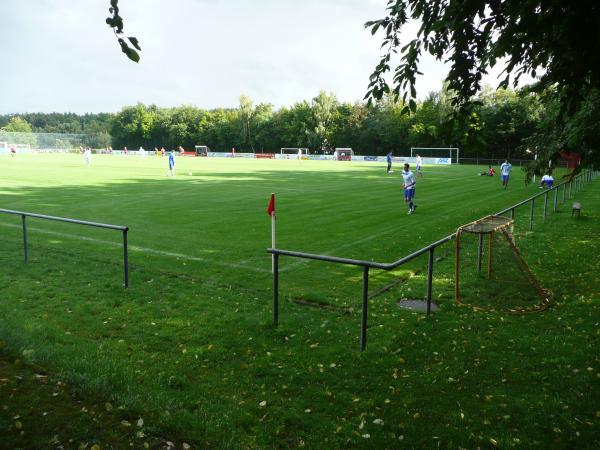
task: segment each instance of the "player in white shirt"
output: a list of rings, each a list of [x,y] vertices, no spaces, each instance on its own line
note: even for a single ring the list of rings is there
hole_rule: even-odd
[[[547,187],[545,188],[550,189],[553,187],[554,179],[550,172],[542,176],[540,188]]]
[[[408,203],[408,215],[412,214],[416,209],[417,205],[413,201],[415,194],[416,178],[412,171],[410,171],[410,167],[408,163],[404,163],[404,169],[402,173],[403,181],[402,187],[404,190],[405,202]]]
[[[506,190],[508,185],[510,173],[512,169],[512,165],[507,161],[509,160],[505,160],[505,161],[500,167],[502,183],[502,185]]]
[[[85,148],[84,153],[84,159],[87,166],[91,165],[91,149],[89,148]]]
[[[422,163],[422,159],[419,154],[417,154],[416,163],[416,170],[418,175],[423,176],[421,169]]]

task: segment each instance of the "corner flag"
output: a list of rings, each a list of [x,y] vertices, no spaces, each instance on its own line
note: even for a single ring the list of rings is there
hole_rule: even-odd
[[[275,213],[275,196],[272,192],[268,206],[267,213],[271,216],[273,216]]]
[[[272,193],[270,199],[267,210],[267,213],[271,216],[272,234],[272,240],[271,247],[276,249],[276,244],[275,221],[275,195],[276,194]],[[272,272],[274,272],[275,264],[275,255],[272,255]]]

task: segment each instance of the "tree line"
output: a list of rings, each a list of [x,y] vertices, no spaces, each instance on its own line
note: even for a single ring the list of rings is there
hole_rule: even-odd
[[[238,108],[219,108],[207,110],[187,105],[170,108],[141,104],[127,106],[115,114],[32,113],[0,116],[0,130],[23,131],[23,127],[34,132],[82,133],[97,136],[93,147],[134,148],[178,148],[193,149],[195,145],[208,145],[213,151],[230,151],[234,146],[237,151],[275,152],[284,147],[307,147],[313,152],[326,152],[336,147],[352,147],[356,153],[381,155],[391,151],[401,155],[411,147],[460,147],[463,157],[528,158],[527,152],[546,145],[565,146],[564,136],[553,136],[553,119],[559,108],[552,96],[522,90],[486,88],[474,98],[473,106],[468,115],[453,115],[452,94],[445,90],[430,93],[424,100],[419,101],[413,114],[406,114],[403,103],[387,96],[369,106],[363,102],[348,103],[338,101],[334,94],[322,91],[310,101],[303,101],[277,109],[267,103],[255,104],[248,96],[241,96]],[[584,109],[587,129],[592,129],[600,123],[595,101],[590,101],[589,111]],[[581,130],[574,125],[571,130],[571,146],[581,145]]]

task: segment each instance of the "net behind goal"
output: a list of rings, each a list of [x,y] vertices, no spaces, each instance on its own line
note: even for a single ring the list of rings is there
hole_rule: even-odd
[[[455,278],[455,299],[457,303],[470,306],[477,310],[493,310],[517,313],[539,311],[545,309],[549,303],[550,293],[542,288],[518,250],[513,240],[513,219],[500,216],[489,216],[458,228],[456,235]]]

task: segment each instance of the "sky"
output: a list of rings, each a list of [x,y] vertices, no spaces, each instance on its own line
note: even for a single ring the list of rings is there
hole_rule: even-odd
[[[238,107],[240,94],[248,95],[256,103],[271,103],[277,108],[313,98],[322,90],[334,93],[340,101],[354,102],[363,98],[367,90],[369,76],[378,62],[382,33],[374,37],[363,27],[366,21],[384,17],[386,0],[119,0],[120,12],[125,21],[125,34],[138,37],[142,50],[140,63],[132,63],[121,51],[113,32],[105,23],[110,0],[0,0],[0,38],[2,69],[0,73],[0,114],[30,112],[117,112],[124,106],[140,102],[165,107],[187,104],[207,109],[219,107]],[[421,76],[417,83],[418,96],[423,99],[428,92],[440,89],[448,69],[445,65],[428,57],[423,60]],[[406,32],[413,33],[417,27],[414,23]]]

